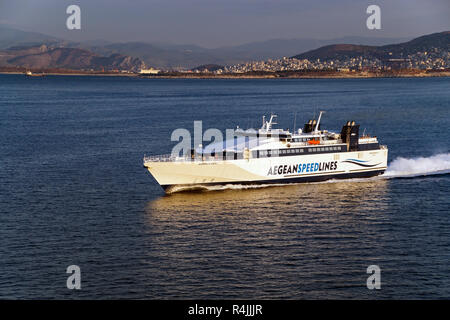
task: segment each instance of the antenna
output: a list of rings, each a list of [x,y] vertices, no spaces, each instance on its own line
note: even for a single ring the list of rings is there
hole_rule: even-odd
[[[319,117],[314,131],[315,131],[316,134],[317,132],[319,127],[322,114],[326,112],[324,111],[320,111]]]

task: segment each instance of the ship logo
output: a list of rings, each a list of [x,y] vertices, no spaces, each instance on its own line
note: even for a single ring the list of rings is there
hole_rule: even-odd
[[[381,162],[380,163],[372,164],[368,164],[369,161],[367,161],[356,159],[347,159],[341,162],[345,162],[355,164],[359,166],[366,167],[374,167],[380,164]]]

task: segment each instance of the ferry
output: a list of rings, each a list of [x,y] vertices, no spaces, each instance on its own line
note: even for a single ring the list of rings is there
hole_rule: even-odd
[[[207,188],[211,186],[236,184],[240,185],[259,184],[283,184],[309,182],[317,182],[333,179],[366,178],[383,174],[387,167],[388,147],[380,144],[376,136],[360,135],[359,130],[360,125],[351,120],[344,124],[340,133],[322,130],[320,123],[323,112],[322,110],[317,119],[309,120],[302,129],[291,131],[273,128],[277,116],[272,114],[267,122],[264,116],[262,127],[257,130],[244,130],[237,128],[232,141],[228,141],[211,144],[204,149],[201,145],[184,155],[168,155],[144,156],[143,165],[167,193],[179,191]]]

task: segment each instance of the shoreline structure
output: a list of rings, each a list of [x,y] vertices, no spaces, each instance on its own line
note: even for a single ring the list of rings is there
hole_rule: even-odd
[[[414,70],[406,69],[402,70],[376,71],[367,70],[349,71],[319,70],[272,72],[264,72],[258,71],[243,73],[229,73],[225,74],[205,73],[181,72],[162,72],[158,74],[146,75],[135,73],[83,71],[77,70],[39,70],[28,70],[34,73],[56,76],[113,76],[136,77],[146,79],[217,79],[295,79],[322,78],[341,79],[364,78],[393,78],[416,77],[450,77],[450,70]],[[18,70],[4,69],[0,68],[0,74],[21,74],[26,75],[26,71],[22,70]]]

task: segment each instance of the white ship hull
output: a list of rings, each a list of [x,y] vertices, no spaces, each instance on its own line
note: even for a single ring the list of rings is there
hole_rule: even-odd
[[[239,184],[275,184],[323,181],[330,179],[340,179],[376,176],[383,173],[387,167],[388,148],[381,148],[376,150],[315,154],[307,155],[297,155],[278,157],[254,158],[236,160],[200,161],[166,161],[145,161],[144,165],[160,185],[168,192],[178,189],[216,185]]]

